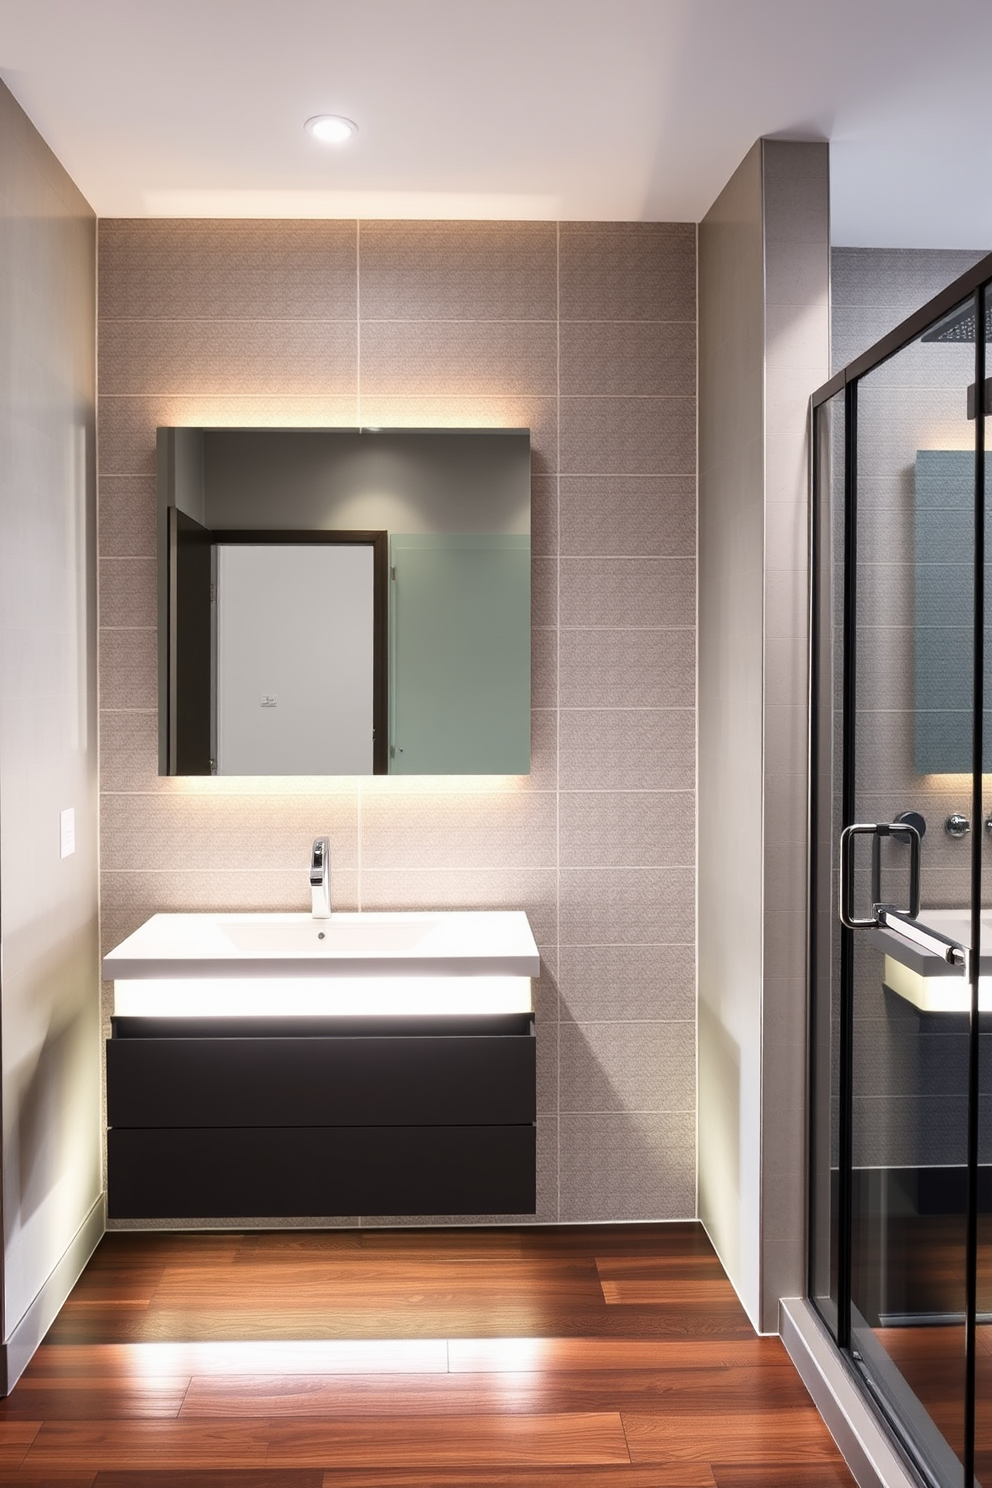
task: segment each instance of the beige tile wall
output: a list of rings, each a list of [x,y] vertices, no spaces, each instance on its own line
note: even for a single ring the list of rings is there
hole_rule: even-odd
[[[538,1218],[553,1221],[686,1217],[695,1213],[694,828],[695,644],[695,229],[689,224],[627,224],[154,221],[106,221],[100,227],[100,559],[103,941],[109,947],[156,909],[304,909],[309,839],[325,829],[332,835],[335,901],[342,907],[521,907],[529,913],[544,958],[538,1005],[540,1145]],[[513,779],[165,780],[156,776],[154,584],[155,429],[158,424],[529,425],[533,436],[534,650],[532,775]]]

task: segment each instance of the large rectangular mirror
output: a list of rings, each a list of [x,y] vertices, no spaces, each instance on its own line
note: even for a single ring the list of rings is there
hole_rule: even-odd
[[[159,773],[186,775],[524,774],[530,769],[530,443],[528,430],[248,429],[163,428],[158,431],[159,576]]]

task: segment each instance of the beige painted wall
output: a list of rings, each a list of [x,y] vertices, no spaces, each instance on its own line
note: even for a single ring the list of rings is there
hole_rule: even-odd
[[[3,1332],[5,1372],[12,1383],[56,1311],[102,1227],[100,1132],[99,974],[97,960],[97,854],[95,608],[95,222],[92,212],[6,89],[0,85],[0,442],[0,886],[3,1178]],[[62,861],[59,855],[59,812],[75,807],[76,852]]]
[[[763,248],[760,145],[756,144],[707,215],[699,231],[699,750],[699,1211],[735,1284],[756,1273],[760,1179],[760,1059],[762,844],[763,406]]]
[[[332,837],[335,900],[341,907],[521,907],[529,912],[546,967],[538,998],[540,1220],[678,1218],[695,1214],[694,783],[695,693],[695,227],[643,224],[104,221],[100,228],[100,561],[103,941],[109,947],[157,909],[304,909],[310,838],[326,829]],[[155,426],[179,424],[522,425],[533,429],[534,652],[532,773],[519,779],[171,780],[156,776]]]
[[[802,1294],[804,1282],[805,920],[807,541],[806,409],[809,395],[829,374],[829,246],[827,145],[759,140],[700,225],[699,748],[699,1131],[700,1213],[756,1327],[775,1331],[779,1297]]]

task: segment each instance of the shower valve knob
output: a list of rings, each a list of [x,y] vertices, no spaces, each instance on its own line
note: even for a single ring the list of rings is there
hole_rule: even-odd
[[[895,824],[908,826],[916,831],[921,839],[925,836],[927,828],[926,820],[922,814],[916,811],[908,810],[900,813],[895,819]],[[910,832],[893,832],[894,839],[908,844],[910,840]]]
[[[953,838],[959,839],[964,837],[970,832],[970,824],[968,818],[959,813],[954,813],[945,820],[945,832]]]

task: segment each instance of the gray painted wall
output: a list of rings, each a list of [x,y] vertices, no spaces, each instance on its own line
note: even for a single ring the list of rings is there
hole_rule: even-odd
[[[6,89],[0,85],[0,430],[0,888],[3,1175],[3,1364],[11,1384],[55,1313],[102,1228],[97,893],[94,412],[95,222],[91,210]],[[75,808],[76,852],[62,861],[59,855],[59,812]]]
[[[809,395],[829,374],[829,286],[828,155],[826,145],[762,140],[749,153],[701,225],[699,237],[699,743],[699,1211],[756,1328],[776,1330],[778,1299],[804,1290],[805,908],[807,561],[806,409]]]

